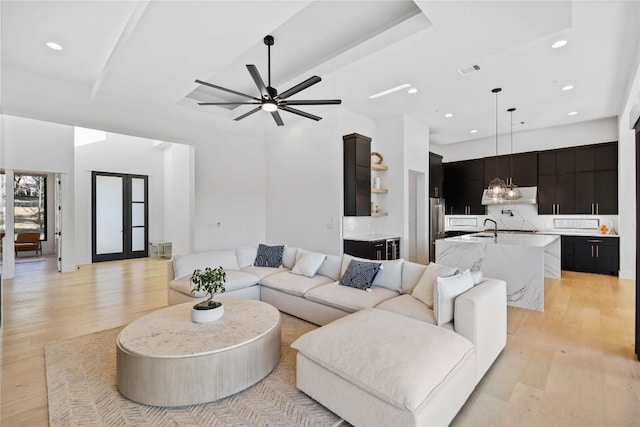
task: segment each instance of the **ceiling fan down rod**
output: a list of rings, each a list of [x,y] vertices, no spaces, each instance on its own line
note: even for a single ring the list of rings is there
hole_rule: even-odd
[[[264,37],[264,44],[267,45],[268,49],[268,86],[270,89],[271,85],[271,81],[270,77],[271,77],[270,56],[270,49],[273,44],[274,46],[274,37],[270,35],[268,35]]]

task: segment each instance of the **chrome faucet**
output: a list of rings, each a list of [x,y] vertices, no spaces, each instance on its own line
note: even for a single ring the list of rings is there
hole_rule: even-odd
[[[492,222],[494,225],[494,238],[498,239],[497,238],[497,222],[491,219],[488,218],[484,220],[484,224],[482,225],[486,226],[487,221]]]

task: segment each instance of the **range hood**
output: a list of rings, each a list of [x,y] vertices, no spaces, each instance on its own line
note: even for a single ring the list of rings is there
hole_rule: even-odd
[[[537,204],[537,187],[519,187],[519,188],[523,197],[517,200],[511,200],[495,199],[487,196],[487,190],[485,189],[483,193],[481,205],[502,205],[525,204]]]

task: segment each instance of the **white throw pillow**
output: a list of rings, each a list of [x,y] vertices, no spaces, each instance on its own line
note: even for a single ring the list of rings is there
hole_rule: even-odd
[[[482,282],[483,278],[483,274],[482,271],[474,271],[466,270],[471,272],[470,273],[473,281],[473,286],[477,285]]]
[[[449,322],[454,319],[455,298],[473,287],[473,280],[468,270],[460,274],[449,277],[438,277],[434,293],[434,316],[438,325],[439,326]]]
[[[434,289],[437,277],[447,277],[455,275],[459,270],[455,267],[450,267],[438,264],[432,262],[427,266],[418,282],[412,291],[411,295],[422,302],[430,308],[433,309],[434,305]]]
[[[315,276],[325,259],[326,258],[325,254],[316,253],[304,251],[298,259],[295,264],[291,272],[295,274],[302,275],[309,277]]]
[[[297,261],[298,257],[298,249],[296,248],[285,246],[283,251],[282,260],[282,266],[283,266],[291,270]]]

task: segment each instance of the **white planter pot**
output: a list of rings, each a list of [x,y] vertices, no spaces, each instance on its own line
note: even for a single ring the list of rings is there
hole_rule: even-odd
[[[214,322],[218,320],[223,317],[224,313],[224,307],[221,302],[218,307],[210,309],[202,310],[192,308],[191,313],[191,320],[196,323],[205,323]]]

